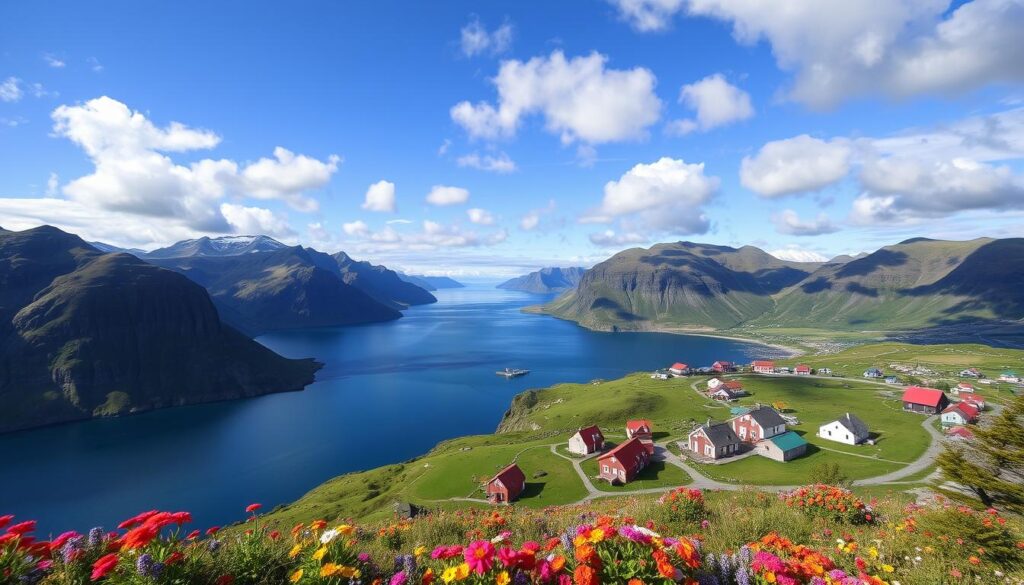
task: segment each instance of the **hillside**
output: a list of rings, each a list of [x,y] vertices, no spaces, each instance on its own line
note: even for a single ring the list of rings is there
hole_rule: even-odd
[[[374,299],[395,309],[403,309],[409,306],[433,303],[438,301],[431,293],[412,283],[402,280],[397,273],[381,265],[374,265],[365,261],[357,261],[344,252],[338,252],[332,256],[340,270],[345,283],[361,290]]]
[[[154,250],[143,255],[148,259],[160,259],[202,256],[230,256],[279,250],[289,247],[268,236],[258,235],[256,236],[225,236],[214,238],[205,237],[178,242],[170,246]]]
[[[581,267],[560,268],[556,267],[549,267],[500,283],[496,288],[543,294],[546,293],[561,292],[575,288],[578,284],[586,269]]]
[[[587,270],[574,291],[569,291],[543,308],[552,315],[576,321],[587,327],[606,330],[640,330],[662,327],[693,329],[722,329],[737,326],[772,310],[775,302],[771,296],[805,279],[819,264],[782,261],[752,246],[739,248],[680,242],[669,244],[659,244],[648,249],[635,248],[623,251]]]
[[[982,239],[960,242],[916,238],[858,257],[843,257],[821,264],[784,262],[750,246],[738,249],[687,243],[657,245],[648,250],[639,249],[625,250],[587,272],[577,290],[562,296],[543,308],[545,312],[598,329],[701,328],[724,330],[740,326],[758,328],[788,327],[842,330],[912,331],[940,327],[947,329],[966,323],[1018,321],[1024,317],[1024,239]]]
[[[295,246],[269,251],[217,256],[195,255],[164,259],[146,258],[149,262],[180,273],[207,289],[225,322],[251,335],[284,329],[345,325],[398,319],[401,314],[389,304],[379,302],[358,288],[346,283],[341,272],[330,256],[311,249]]]
[[[406,282],[414,284],[430,292],[443,289],[464,288],[465,285],[452,278],[445,276],[435,276],[411,275],[396,271],[399,278]]]
[[[0,432],[74,420],[299,389],[312,382],[317,366],[312,360],[287,360],[222,323],[206,291],[186,278],[124,254],[103,254],[77,237],[46,225],[29,231],[0,233]]]

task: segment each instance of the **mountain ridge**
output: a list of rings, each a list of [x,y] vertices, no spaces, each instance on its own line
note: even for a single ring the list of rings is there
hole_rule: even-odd
[[[510,279],[500,284],[496,288],[508,290],[516,290],[535,293],[544,293],[561,292],[575,288],[586,270],[582,267],[547,267]]]

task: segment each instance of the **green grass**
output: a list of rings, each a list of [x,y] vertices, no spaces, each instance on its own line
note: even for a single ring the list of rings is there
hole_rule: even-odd
[[[639,475],[634,481],[624,485],[612,485],[603,480],[595,479],[599,472],[599,463],[595,458],[582,463],[582,468],[597,489],[607,492],[628,492],[653,488],[674,487],[688,484],[693,480],[685,471],[673,465],[660,461],[651,462]]]

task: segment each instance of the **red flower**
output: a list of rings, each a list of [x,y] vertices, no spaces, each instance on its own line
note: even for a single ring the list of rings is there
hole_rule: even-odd
[[[269,533],[269,538],[273,541],[275,541],[279,539],[281,534],[278,530],[274,530]]]
[[[175,551],[165,559],[164,564],[169,566],[174,564],[182,560],[184,556],[181,552]]]
[[[51,551],[57,550],[65,545],[67,541],[74,537],[79,536],[77,532],[72,531],[68,531],[63,533],[53,540],[50,544]]]
[[[123,548],[132,549],[138,549],[144,547],[157,537],[160,529],[158,525],[146,523],[129,531],[124,537],[121,542]]]
[[[209,536],[215,535],[220,529],[219,527],[215,526],[211,527],[206,530],[206,535]]]
[[[20,536],[34,531],[36,527],[36,521],[30,520],[31,521],[26,521],[10,526],[7,530],[8,533],[15,534]]]
[[[192,521],[192,517],[191,513],[187,512],[177,512],[170,515],[170,519],[174,524],[182,525],[186,523],[190,523]]]
[[[186,539],[191,540],[193,540],[199,537],[201,533],[199,530],[194,530],[188,534],[186,538]]]
[[[14,515],[3,515],[5,516],[0,516],[0,528],[2,528],[9,524],[14,518]]]
[[[234,581],[234,577],[229,574],[225,574],[218,578],[215,585],[231,585]]]
[[[118,529],[127,529],[141,524],[153,516],[159,513],[156,509],[150,511],[144,512],[137,515],[124,521],[118,525]]]
[[[262,508],[262,505],[258,503],[254,503],[249,505],[244,510],[248,513],[253,513],[257,511]]]
[[[92,569],[91,580],[96,581],[105,577],[117,566],[119,559],[117,553],[111,553],[100,558],[93,564]]]

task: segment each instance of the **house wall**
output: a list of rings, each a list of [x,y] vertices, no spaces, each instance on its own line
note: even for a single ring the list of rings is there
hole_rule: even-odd
[[[731,423],[734,431],[741,440],[745,442],[754,443],[762,439],[772,437],[785,432],[785,425],[780,425],[763,429],[753,418],[748,415],[743,415],[732,420]]]
[[[805,454],[807,446],[803,445],[797,448],[785,452],[771,441],[766,440],[760,442],[757,446],[758,450],[758,454],[773,460],[781,462],[789,461]]]
[[[568,450],[572,453],[584,455],[591,453],[586,443],[578,433],[569,438]]]
[[[489,500],[496,503],[504,503],[510,501],[509,490],[502,485],[498,485],[495,481],[487,484],[487,495]]]
[[[953,411],[955,412],[943,413],[941,416],[941,420],[943,425],[964,425],[968,423],[959,412]]]
[[[856,445],[864,438],[858,439],[854,433],[838,422],[834,422],[826,425],[822,425],[819,429],[818,436],[825,439],[851,445]]]

